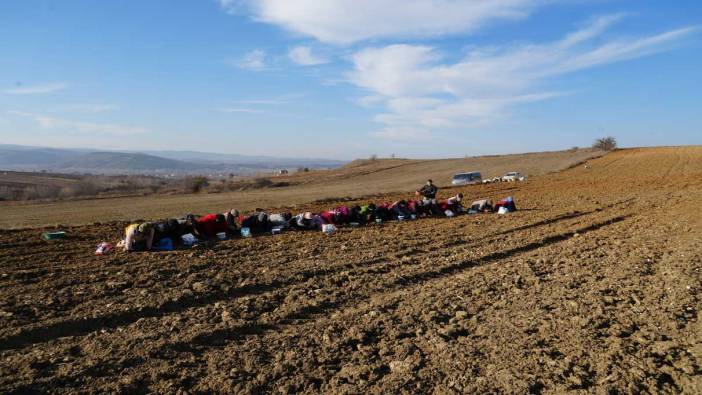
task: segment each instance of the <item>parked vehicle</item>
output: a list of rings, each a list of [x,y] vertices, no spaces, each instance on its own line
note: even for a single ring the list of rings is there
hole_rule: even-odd
[[[464,185],[480,183],[482,182],[482,177],[480,172],[470,172],[466,173],[459,173],[454,175],[452,179],[452,185]]]
[[[522,180],[523,178],[519,172],[508,172],[502,177],[502,181],[507,182],[512,182]]]

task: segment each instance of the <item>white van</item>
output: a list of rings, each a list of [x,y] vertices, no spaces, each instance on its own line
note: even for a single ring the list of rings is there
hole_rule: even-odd
[[[518,172],[507,172],[501,179],[501,181],[506,182],[525,181],[526,177],[522,175]]]
[[[500,179],[504,182],[511,182],[518,181],[521,176],[519,172],[509,172],[507,173]]]
[[[454,175],[452,179],[452,185],[464,185],[480,183],[482,182],[482,177],[480,172],[470,172],[466,173],[459,173]]]

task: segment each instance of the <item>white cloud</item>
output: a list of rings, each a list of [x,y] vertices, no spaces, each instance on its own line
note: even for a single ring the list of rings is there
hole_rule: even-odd
[[[388,140],[407,141],[411,140],[414,141],[427,141],[433,138],[431,131],[426,128],[399,125],[399,126],[388,127],[371,133],[371,136],[380,139]]]
[[[323,42],[345,44],[373,38],[424,37],[431,37],[450,34],[471,32],[492,20],[512,20],[525,17],[537,6],[550,2],[550,0],[345,0],[219,0],[219,4],[229,13],[240,13],[246,11],[252,14],[254,19],[279,26],[293,32],[313,37]]]
[[[247,70],[258,71],[265,70],[267,66],[266,63],[266,52],[260,49],[256,49],[248,53],[242,58],[234,62],[235,65],[243,69]]]
[[[51,83],[40,84],[32,85],[19,85],[15,87],[11,88],[4,89],[2,92],[6,94],[19,95],[24,95],[43,94],[52,93],[67,89],[69,86],[69,84],[64,82],[53,82]]]
[[[378,104],[382,104],[385,100],[384,96],[378,95],[368,95],[360,98],[356,100],[356,103],[361,106],[369,108],[377,106]]]
[[[608,16],[595,19],[590,24],[558,41],[544,44],[524,44],[502,48],[474,49],[462,60],[453,64],[444,62],[440,53],[432,47],[417,45],[396,45],[364,49],[351,56],[355,69],[348,75],[349,81],[369,92],[368,96],[376,103],[380,100],[386,111],[376,116],[374,120],[385,125],[387,131],[379,135],[390,138],[401,136],[403,130],[411,130],[410,135],[417,135],[416,128],[434,129],[481,125],[504,114],[515,104],[545,100],[565,93],[559,92],[532,92],[542,83],[552,77],[596,66],[639,57],[667,50],[681,39],[693,32],[695,28],[684,28],[646,37],[610,40],[604,40],[601,35],[621,16]]]
[[[63,129],[69,132],[92,133],[107,135],[119,136],[148,133],[149,129],[141,127],[116,125],[112,124],[86,122],[69,120],[29,112],[19,111],[8,111],[8,114],[29,118],[33,120],[43,128],[52,129]]]
[[[308,66],[317,65],[328,63],[328,60],[324,58],[317,55],[313,54],[311,48],[306,46],[298,46],[291,49],[288,54],[289,58],[296,64]]]

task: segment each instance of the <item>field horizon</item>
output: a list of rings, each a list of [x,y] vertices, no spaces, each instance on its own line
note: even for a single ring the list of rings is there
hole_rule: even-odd
[[[232,208],[251,210],[258,207],[287,209],[321,200],[354,199],[392,193],[411,192],[421,186],[427,178],[432,178],[441,187],[448,187],[453,173],[472,171],[481,171],[484,179],[503,175],[509,171],[518,171],[530,177],[543,175],[563,170],[587,160],[605,154],[600,151],[589,149],[572,150],[443,159],[403,159],[399,158],[359,159],[339,168],[327,170],[318,170],[268,178],[284,186],[232,192],[192,194],[152,194],[145,196],[125,196],[48,201],[0,202],[0,228],[20,228],[65,225],[77,225],[117,220],[124,221],[143,219],[153,220],[184,215],[190,213],[222,212]]]

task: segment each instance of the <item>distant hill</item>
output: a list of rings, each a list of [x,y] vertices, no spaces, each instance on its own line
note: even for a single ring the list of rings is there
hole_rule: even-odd
[[[37,169],[41,169],[54,166],[59,163],[76,158],[84,153],[80,151],[63,149],[41,148],[7,145],[0,145],[0,168],[10,170],[12,169],[25,168],[32,170]]]
[[[293,169],[300,167],[317,168],[335,168],[346,164],[342,161],[322,159],[284,158],[230,154],[207,153],[194,151],[152,151],[140,152],[118,151],[103,151],[80,149],[60,149],[11,145],[0,145],[0,169],[22,171],[38,171],[42,170],[77,173],[104,174],[169,174],[186,175],[220,173],[232,173],[238,175],[250,175],[282,168]]]
[[[139,151],[142,153],[177,160],[201,163],[235,164],[238,165],[248,164],[275,165],[275,167],[302,167],[325,168],[334,168],[345,164],[348,162],[336,160],[313,158],[283,158],[267,156],[259,156],[234,154],[211,153],[195,151]]]
[[[122,170],[130,172],[141,171],[182,170],[186,170],[202,168],[201,165],[144,154],[138,153],[96,152],[83,154],[66,161],[61,162],[56,166],[61,170],[66,171],[71,169],[80,171],[90,169],[97,171],[107,171]]]

